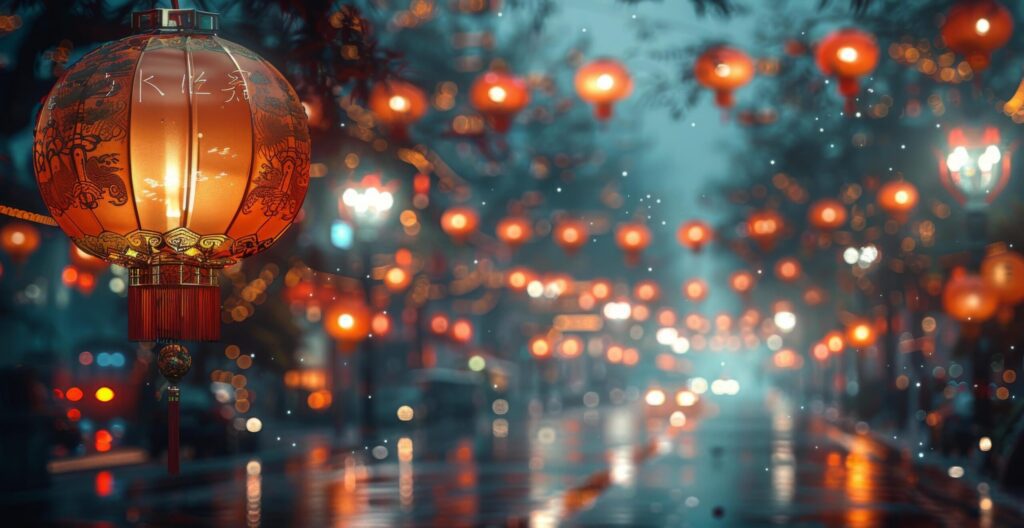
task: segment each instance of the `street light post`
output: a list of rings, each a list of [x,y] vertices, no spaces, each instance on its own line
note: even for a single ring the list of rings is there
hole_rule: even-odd
[[[964,207],[966,215],[965,230],[971,270],[977,272],[985,255],[988,226],[988,206],[1006,186],[1010,177],[1012,149],[1006,149],[1002,144],[999,130],[993,126],[981,130],[955,128],[948,135],[948,152],[940,156],[939,166],[942,183],[954,198]],[[980,335],[966,336],[964,345],[971,358],[974,398],[973,407],[975,422],[980,429],[979,436],[988,434],[991,427],[990,397],[988,391],[991,380],[990,350]]]
[[[354,220],[354,247],[359,255],[361,266],[360,282],[366,306],[372,306],[371,292],[373,287],[371,274],[372,268],[371,241],[376,238],[380,224],[386,219],[394,204],[393,195],[382,183],[376,173],[365,176],[362,181],[347,188],[342,192],[341,203]],[[361,342],[359,364],[363,387],[361,398],[360,409],[363,435],[372,434],[375,427],[374,404],[372,398],[375,388],[373,366],[374,347],[372,339],[366,339]]]

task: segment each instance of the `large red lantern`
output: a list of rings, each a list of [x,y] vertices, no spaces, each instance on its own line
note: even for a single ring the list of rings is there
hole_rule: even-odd
[[[714,91],[716,104],[723,109],[730,109],[734,103],[733,92],[749,83],[755,75],[754,63],[748,55],[742,51],[728,46],[715,46],[704,51],[698,58],[694,66],[694,75],[697,81],[703,86]]]
[[[553,236],[557,244],[569,255],[575,254],[587,241],[589,235],[589,231],[586,223],[582,221],[573,219],[564,219],[556,223],[553,232]]]
[[[986,69],[989,65],[991,53],[1005,46],[1012,36],[1014,24],[1011,12],[1006,7],[994,0],[961,0],[951,8],[947,14],[941,32],[943,40],[948,48],[965,57],[973,70],[977,72]]]
[[[996,314],[999,306],[999,292],[991,286],[979,275],[967,273],[963,268],[956,268],[945,286],[942,297],[944,310],[957,321],[968,323],[980,323],[986,321]]]
[[[915,186],[903,180],[895,180],[882,185],[877,192],[877,200],[880,207],[895,218],[899,220],[905,220],[910,211],[915,207],[918,201],[918,192]]]
[[[817,53],[818,68],[826,75],[838,78],[839,91],[846,99],[845,112],[852,115],[856,110],[855,99],[859,92],[859,78],[870,74],[877,65],[879,58],[879,49],[874,36],[866,32],[855,29],[841,29],[829,34],[818,44]]]
[[[377,83],[372,89],[369,96],[369,108],[380,122],[387,128],[392,136],[399,140],[405,140],[408,136],[407,128],[423,117],[428,105],[425,93],[415,85],[402,81],[393,80]]]
[[[777,212],[771,209],[767,209],[753,212],[748,218],[747,227],[748,236],[757,243],[760,248],[764,251],[769,251],[774,248],[775,242],[780,234],[784,225],[784,221],[781,215]]]
[[[517,248],[524,243],[530,240],[533,232],[531,223],[529,219],[522,217],[508,217],[499,221],[496,228],[496,234],[504,243],[513,248]]]
[[[220,334],[221,309],[217,270],[271,247],[298,216],[309,184],[310,144],[306,111],[287,80],[272,66],[252,51],[216,36],[219,24],[217,15],[191,9],[157,9],[133,14],[132,26],[139,34],[99,47],[67,69],[42,104],[35,130],[33,164],[42,197],[59,227],[85,252],[129,269],[129,338],[135,340],[217,340]],[[169,428],[168,469],[173,474],[178,472],[178,383],[191,368],[191,356],[183,346],[169,343],[159,351],[156,364],[168,381]]]
[[[986,256],[981,265],[981,275],[987,284],[997,291],[1001,302],[1005,305],[1013,306],[1024,300],[1024,256],[1017,252],[1001,247],[992,251]]]
[[[476,229],[479,223],[479,217],[475,210],[468,207],[456,206],[445,211],[442,215],[440,223],[443,230],[455,241],[462,244]]]
[[[0,246],[10,256],[12,260],[18,263],[24,262],[40,246],[40,237],[38,229],[32,225],[24,222],[15,221],[5,224],[0,231]]]
[[[528,105],[530,98],[529,90],[526,83],[523,79],[504,72],[496,71],[488,71],[479,77],[470,88],[470,102],[475,109],[487,117],[495,131],[502,133],[507,132],[515,116]]]
[[[826,231],[830,231],[840,228],[846,223],[847,217],[847,211],[843,204],[838,200],[827,198],[816,201],[812,204],[808,212],[808,219],[812,225],[821,230]]]
[[[34,163],[38,184],[46,205],[62,230],[86,253],[129,268],[129,337],[134,340],[217,340],[220,332],[220,297],[216,270],[270,247],[298,216],[308,187],[310,146],[306,114],[292,87],[276,69],[250,50],[216,36],[217,15],[189,9],[159,9],[133,14],[133,27],[140,33],[100,47],[67,69],[45,100],[35,129]]]
[[[703,247],[710,242],[713,235],[713,230],[707,223],[700,220],[693,220],[682,223],[677,232],[677,237],[680,244],[694,252],[700,252]]]
[[[595,60],[581,67],[576,74],[575,81],[576,89],[581,99],[595,105],[595,114],[598,119],[604,121],[611,117],[615,103],[629,96],[633,88],[633,81],[627,69],[620,62],[607,58]]]

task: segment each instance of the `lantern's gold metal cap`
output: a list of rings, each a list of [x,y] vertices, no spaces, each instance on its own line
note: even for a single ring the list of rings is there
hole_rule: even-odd
[[[169,32],[184,31],[198,33],[216,33],[219,29],[219,14],[193,9],[171,9],[159,8],[132,13],[132,28],[135,33],[154,32]]]

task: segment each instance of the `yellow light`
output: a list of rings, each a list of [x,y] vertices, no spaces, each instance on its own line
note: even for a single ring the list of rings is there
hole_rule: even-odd
[[[467,224],[467,220],[466,216],[460,213],[455,213],[451,218],[451,226],[458,229],[464,228]]]
[[[837,52],[837,56],[839,60],[843,62],[850,63],[854,62],[858,59],[859,55],[858,51],[854,48],[849,46],[841,47]]]
[[[900,190],[895,193],[894,198],[895,202],[899,204],[904,204],[908,203],[909,199],[909,195],[907,191],[903,190]]]
[[[614,77],[606,73],[602,74],[597,78],[596,83],[597,88],[603,91],[609,90],[614,87],[615,83]]]
[[[108,402],[114,399],[115,395],[114,391],[108,387],[100,387],[95,393],[95,397],[98,401],[103,402]]]
[[[397,410],[397,416],[400,421],[406,422],[411,421],[414,417],[414,412],[413,408],[407,405],[401,405]]]
[[[505,101],[507,97],[507,91],[503,88],[499,86],[493,86],[487,91],[488,96],[492,101],[497,103],[501,103]]]
[[[979,18],[976,22],[975,26],[975,30],[977,34],[982,36],[987,34],[991,28],[991,25],[989,20],[985,18]]]
[[[180,202],[181,184],[179,167],[169,163],[165,169],[164,185],[165,189],[165,215],[168,220],[168,228],[177,227],[176,223],[172,225],[171,218],[176,219],[181,217]]]
[[[407,98],[400,95],[394,95],[389,99],[388,104],[390,109],[396,112],[404,112],[408,111],[410,106],[409,101]]]
[[[714,73],[718,76],[724,78],[730,76],[731,72],[731,66],[725,63],[721,63],[715,66]]]
[[[987,452],[991,450],[992,446],[992,442],[991,438],[986,436],[979,439],[979,450],[983,452]]]
[[[350,314],[345,313],[339,316],[337,320],[337,323],[340,328],[347,330],[353,328],[355,321],[354,317]]]
[[[665,394],[662,390],[658,389],[650,389],[645,396],[645,402],[650,406],[656,407],[664,404],[666,400]]]

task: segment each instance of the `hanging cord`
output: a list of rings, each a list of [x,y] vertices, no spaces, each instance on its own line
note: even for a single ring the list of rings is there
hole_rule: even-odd
[[[0,215],[7,216],[44,225],[53,226],[57,226],[56,222],[52,217],[4,205],[0,205]]]

